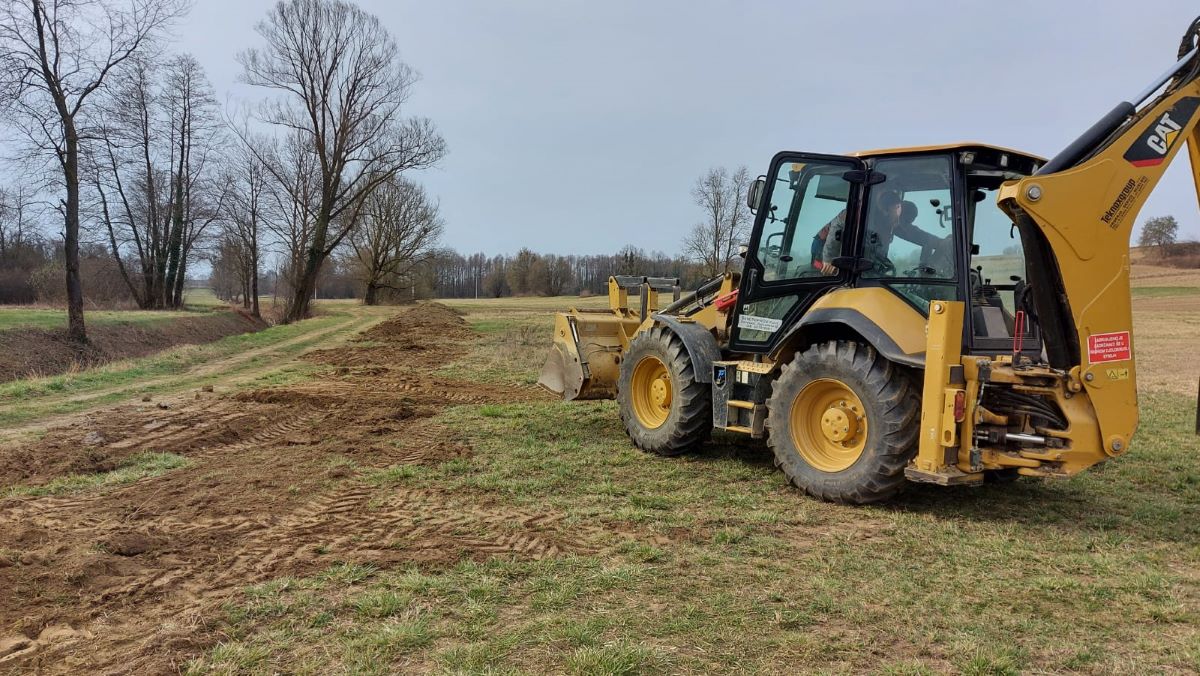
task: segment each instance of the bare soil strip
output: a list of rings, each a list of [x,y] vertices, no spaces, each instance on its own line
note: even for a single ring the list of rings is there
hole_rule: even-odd
[[[105,471],[132,454],[149,451],[174,453],[189,458],[188,466],[118,487],[56,497],[0,498],[0,669],[70,672],[173,672],[221,638],[213,633],[222,607],[246,586],[280,577],[308,575],[342,561],[389,567],[399,565],[444,566],[466,558],[501,556],[532,558],[595,552],[612,539],[597,527],[563,526],[563,515],[514,509],[479,496],[405,487],[371,480],[372,470],[407,464],[440,463],[472,452],[454,433],[430,418],[447,405],[513,401],[541,396],[532,388],[465,383],[429,377],[429,371],[464,354],[473,334],[451,309],[429,303],[369,329],[359,344],[308,353],[305,359],[327,368],[318,379],[296,385],[190,400],[167,409],[127,406],[88,413],[74,426],[56,428],[36,442],[0,449],[0,486],[39,484],[70,473]]]

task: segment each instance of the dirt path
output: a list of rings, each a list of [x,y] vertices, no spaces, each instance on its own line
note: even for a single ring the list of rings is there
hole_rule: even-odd
[[[155,389],[159,398],[168,398],[182,391],[196,386],[197,381],[225,374],[237,375],[221,379],[224,385],[236,385],[251,381],[264,374],[279,369],[280,363],[271,363],[249,368],[255,361],[300,344],[320,345],[378,323],[382,318],[349,316],[333,325],[311,333],[303,333],[285,340],[204,362],[182,373],[137,380],[133,382],[71,394],[42,396],[36,402],[39,407],[46,408],[63,405],[84,404],[105,400],[109,406],[120,403],[121,399],[139,398],[144,390]],[[87,420],[93,415],[89,410],[77,414],[61,415],[48,420],[37,420],[27,423],[9,426],[0,431],[0,443],[14,440],[34,432],[49,428],[75,425]]]
[[[141,451],[172,453],[188,459],[186,466],[124,485],[53,497],[0,498],[0,670],[109,673],[173,673],[220,638],[214,629],[224,603],[239,598],[246,586],[281,577],[311,574],[342,560],[381,566],[437,565],[497,555],[534,558],[596,551],[608,538],[596,528],[564,525],[562,514],[528,512],[475,496],[407,487],[380,477],[383,468],[438,463],[472,453],[456,434],[431,418],[448,405],[510,401],[540,396],[531,388],[456,382],[430,377],[429,371],[464,354],[474,335],[452,310],[433,304],[370,327],[362,335],[372,342],[311,351],[302,358],[323,369],[316,379],[296,385],[181,401],[167,410],[128,404],[69,417],[70,425],[55,425],[38,441],[0,447],[0,486],[41,484],[68,473],[102,471]],[[249,352],[201,368],[206,374],[249,362]],[[350,326],[363,326],[357,318],[322,331],[318,336],[333,339]]]

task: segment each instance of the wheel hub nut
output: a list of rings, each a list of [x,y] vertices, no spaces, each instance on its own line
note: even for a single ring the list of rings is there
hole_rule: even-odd
[[[827,439],[836,442],[846,441],[854,437],[857,430],[857,421],[851,419],[847,412],[840,408],[830,408],[823,413],[822,420],[822,430]]]
[[[653,402],[657,405],[664,408],[670,405],[671,401],[671,396],[669,384],[665,379],[659,378],[654,381],[651,386],[651,397]]]

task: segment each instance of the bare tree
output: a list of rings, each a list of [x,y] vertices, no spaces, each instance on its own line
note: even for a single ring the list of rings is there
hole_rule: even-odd
[[[221,147],[226,137],[224,125],[218,115],[215,97],[201,66],[193,56],[184,54],[176,57],[168,65],[163,100],[170,123],[173,157],[171,209],[171,227],[169,232],[164,304],[176,308],[181,307],[188,262],[194,248],[209,227],[221,217],[229,191],[229,183],[218,173]]]
[[[226,237],[233,237],[240,243],[241,263],[239,274],[243,288],[243,306],[250,308],[254,317],[260,317],[259,291],[258,282],[261,260],[260,235],[267,210],[268,173],[261,159],[247,147],[242,147],[230,162],[230,194],[226,204]]]
[[[97,218],[106,226],[110,248],[132,293],[142,308],[180,307],[187,267],[197,243],[219,216],[229,188],[221,173],[219,160],[227,135],[208,81],[197,61],[189,55],[179,55],[158,68],[144,60],[132,60],[126,77],[118,78],[104,104],[96,133],[99,141],[88,155],[88,175],[97,198]],[[123,259],[135,255],[139,270],[131,276]]]
[[[86,125],[91,96],[101,89],[115,70],[147,46],[158,31],[186,10],[185,0],[129,0],[118,10],[116,0],[8,0],[0,11],[0,95],[18,125],[35,150],[53,157],[61,171],[62,209],[69,336],[77,342],[87,342],[79,261],[80,197],[80,145],[87,140]]]
[[[443,226],[438,214],[438,205],[431,201],[421,186],[399,176],[377,188],[367,199],[360,224],[350,236],[358,262],[361,267],[365,286],[364,305],[377,305],[380,290],[387,289],[395,291],[416,266],[424,262],[434,251]]]
[[[88,175],[97,199],[93,209],[106,228],[110,249],[126,285],[140,307],[146,309],[161,306],[166,269],[167,230],[169,226],[169,175],[163,167],[161,146],[170,147],[157,114],[158,94],[155,82],[157,71],[146,58],[133,58],[125,73],[111,88],[111,95],[104,101],[96,131],[100,141],[87,153]],[[130,250],[136,255],[138,282],[130,273],[124,259]]]
[[[276,251],[281,258],[275,293],[283,292],[290,296],[300,285],[300,278],[304,271],[306,257],[314,235],[315,216],[320,190],[317,158],[300,134],[292,133],[281,139],[276,139],[269,143],[248,145],[256,157],[261,157],[263,166],[268,169],[269,180],[266,185],[266,207],[267,218],[264,224]]]
[[[284,320],[292,321],[305,317],[321,265],[355,225],[358,211],[372,191],[404,170],[430,166],[443,156],[446,145],[427,119],[401,118],[401,110],[417,77],[399,58],[397,45],[378,18],[343,0],[287,0],[278,2],[256,29],[266,43],[264,48],[247,50],[239,56],[247,83],[275,90],[281,97],[264,102],[259,111],[261,120],[294,132],[306,142],[318,160],[319,190],[312,235]]]
[[[217,238],[209,257],[210,267],[209,286],[217,298],[232,303],[240,299],[245,308],[248,298],[248,291],[245,268],[246,252],[242,242],[235,232],[226,228]]]
[[[26,244],[31,236],[35,234],[33,230],[35,218],[35,203],[29,191],[22,185],[16,188],[8,189],[0,188],[0,256],[14,247],[18,249]]]
[[[699,263],[705,275],[710,277],[722,274],[729,271],[740,244],[744,243],[750,224],[750,214],[743,198],[751,181],[748,169],[743,166],[731,173],[723,167],[711,169],[698,179],[692,191],[695,202],[705,212],[704,220],[695,225],[683,244],[685,255]]]

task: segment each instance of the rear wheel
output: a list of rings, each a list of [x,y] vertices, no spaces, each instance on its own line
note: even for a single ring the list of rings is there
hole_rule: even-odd
[[[903,469],[915,453],[919,424],[919,401],[907,375],[868,345],[850,341],[835,341],[812,346],[783,367],[767,402],[769,441],[775,456],[775,463],[795,486],[816,497],[833,502],[864,504],[885,500],[894,496],[904,485]]]
[[[621,419],[632,442],[642,450],[664,456],[678,455],[693,449],[709,437],[712,423],[710,385],[697,381],[693,365],[681,339],[667,328],[655,327],[636,335],[621,362],[617,399]]]

